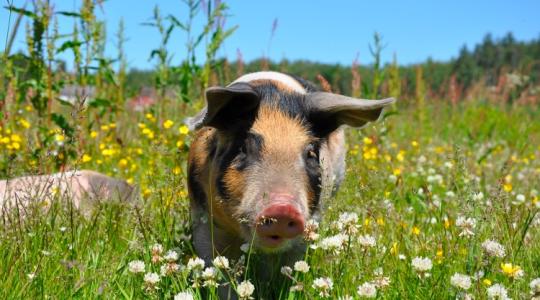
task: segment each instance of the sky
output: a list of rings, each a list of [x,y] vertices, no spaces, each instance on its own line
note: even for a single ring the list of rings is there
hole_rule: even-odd
[[[482,40],[486,33],[491,33],[494,38],[499,38],[511,31],[518,40],[526,41],[540,38],[540,1],[536,0],[449,0],[445,1],[429,0],[382,0],[378,1],[350,0],[323,1],[319,0],[278,0],[270,1],[248,0],[226,0],[230,10],[225,24],[225,28],[239,25],[237,29],[218,52],[218,56],[236,60],[238,51],[248,61],[264,56],[276,61],[285,58],[291,60],[303,59],[325,63],[339,63],[348,66],[357,56],[360,64],[368,64],[372,62],[368,46],[372,42],[374,31],[381,34],[385,46],[382,57],[384,62],[390,61],[395,52],[399,64],[411,64],[425,61],[428,57],[442,62],[456,56],[463,44],[471,48]],[[180,0],[107,0],[98,11],[98,18],[106,20],[107,28],[107,55],[116,56],[116,43],[115,36],[120,19],[124,19],[127,39],[126,50],[129,67],[141,69],[150,69],[156,64],[148,59],[150,52],[158,46],[160,38],[155,29],[141,25],[151,17],[154,6],[159,5],[163,15],[174,14],[180,21],[187,18],[187,6]],[[186,35],[179,31],[173,32],[168,49],[174,54],[172,64],[178,64],[186,55],[185,51]],[[0,49],[4,49],[10,12],[2,7],[0,11]],[[55,11],[72,10],[80,5],[81,0],[51,0],[55,5]],[[60,33],[72,32],[73,18],[59,17]],[[21,27],[13,50],[25,49],[24,25]],[[9,1],[19,8],[26,0],[1,0],[4,7]],[[195,30],[200,31],[202,27],[202,15],[194,23]],[[197,53],[202,58],[205,51],[202,47]],[[66,54],[62,58],[70,62],[70,55]],[[277,26],[272,36],[272,28],[277,19]],[[12,15],[11,25],[15,22]]]

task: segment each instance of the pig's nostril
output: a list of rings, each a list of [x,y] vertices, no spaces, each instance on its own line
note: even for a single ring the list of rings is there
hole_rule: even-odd
[[[279,240],[280,238],[280,236],[276,235],[271,235],[270,238],[274,240]]]
[[[295,227],[295,225],[296,225],[294,221],[290,221],[288,224],[288,227]]]

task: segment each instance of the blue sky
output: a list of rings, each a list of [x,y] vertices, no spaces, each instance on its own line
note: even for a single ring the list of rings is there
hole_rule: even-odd
[[[238,29],[225,43],[219,54],[235,60],[238,48],[247,62],[264,55],[274,60],[289,59],[305,59],[327,63],[350,64],[358,54],[361,65],[371,63],[368,47],[376,30],[382,35],[387,46],[382,55],[387,62],[395,52],[399,62],[405,64],[420,62],[430,57],[436,60],[447,60],[456,55],[463,44],[471,47],[480,42],[486,33],[491,32],[496,39],[511,31],[518,40],[529,40],[540,37],[540,1],[534,0],[503,1],[499,0],[451,0],[444,1],[426,0],[344,1],[292,0],[261,1],[233,0],[227,2],[230,8],[226,26],[240,25]],[[184,20],[186,16],[186,6],[179,0],[107,0],[98,16],[107,21],[108,35],[108,55],[115,55],[115,34],[120,18],[124,19],[128,40],[126,50],[130,67],[149,69],[155,63],[148,60],[149,52],[159,44],[159,38],[154,29],[139,25],[151,17],[153,7],[158,3],[164,15],[173,14]],[[178,31],[171,40],[169,48],[174,53],[173,64],[185,57],[184,45],[186,37]],[[4,49],[8,20],[8,11],[3,8],[0,12],[0,47]],[[74,0],[55,0],[56,10],[71,10],[82,2]],[[73,19],[60,17],[60,31],[66,33],[72,31]],[[24,49],[24,29],[19,35],[15,44],[15,49]],[[270,42],[272,24],[276,18],[279,24]],[[22,6],[23,0],[13,0],[15,6]],[[202,25],[199,19],[195,26]],[[8,0],[1,0],[4,6]]]

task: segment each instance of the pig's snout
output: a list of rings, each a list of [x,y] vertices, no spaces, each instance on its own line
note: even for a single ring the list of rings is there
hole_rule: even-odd
[[[265,208],[257,218],[256,232],[263,246],[274,248],[280,246],[285,240],[294,238],[302,234],[304,230],[304,219],[301,213],[295,205],[290,202],[274,202]]]

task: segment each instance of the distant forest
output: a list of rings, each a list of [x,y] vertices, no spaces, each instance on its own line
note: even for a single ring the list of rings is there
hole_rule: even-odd
[[[393,94],[404,96],[413,96],[418,93],[419,88],[424,89],[427,97],[435,98],[448,97],[449,92],[462,96],[466,95],[477,85],[496,88],[503,81],[509,85],[508,81],[521,91],[528,89],[535,93],[539,93],[537,86],[540,79],[540,38],[525,42],[516,40],[511,32],[496,40],[488,33],[482,41],[472,49],[463,46],[456,57],[446,62],[435,61],[429,58],[423,63],[403,66],[399,64],[399,52],[392,63],[383,66],[371,65],[357,65],[354,61],[351,65],[327,64],[301,60],[295,61],[284,60],[277,62],[260,59],[246,63],[240,60],[231,62],[222,59],[217,63],[220,67],[214,69],[219,73],[214,80],[216,84],[229,82],[242,73],[264,70],[274,70],[286,72],[304,77],[318,83],[318,74],[325,78],[335,92],[347,94],[358,94],[363,96]],[[128,73],[127,80],[128,90],[134,91],[141,86],[152,85],[154,72],[133,69]],[[373,85],[374,80],[381,80],[380,85]],[[373,91],[374,86],[378,87],[379,91]],[[419,87],[419,81],[423,86]]]

